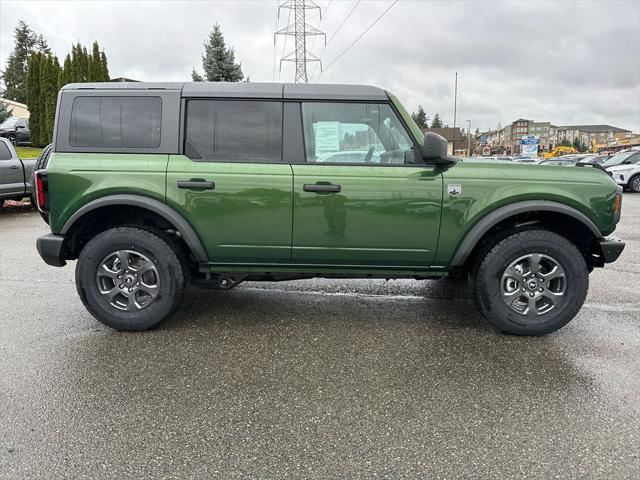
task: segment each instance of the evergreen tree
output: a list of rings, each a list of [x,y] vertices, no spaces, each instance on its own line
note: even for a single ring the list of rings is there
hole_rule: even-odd
[[[40,70],[42,55],[41,53],[36,52],[31,54],[28,61],[27,90],[27,106],[30,113],[30,123],[29,121],[31,143],[38,146],[40,138]]]
[[[48,44],[48,43],[42,34],[39,34],[36,39],[35,44],[35,50],[41,53],[51,54],[51,50]]]
[[[45,145],[52,142],[53,137],[53,133],[55,118],[55,114],[58,91],[58,79],[60,71],[60,66],[57,57],[51,55],[47,55],[47,59],[45,65],[45,71],[41,73],[42,82],[41,87],[42,96],[44,100],[44,123],[41,127],[41,144]]]
[[[191,72],[192,81],[196,82],[200,82],[204,81],[203,77],[194,69],[196,68],[192,68],[192,74]]]
[[[27,24],[20,20],[17,27],[14,30],[14,37],[15,45],[7,60],[6,67],[1,76],[5,86],[5,98],[22,103],[25,103],[27,98],[27,71],[29,56],[35,45],[38,39],[35,33],[31,30]]]
[[[98,41],[94,41],[92,48],[92,52],[89,60],[88,77],[88,81],[93,82],[98,82],[102,81],[103,77],[102,70],[102,58],[99,49]]]
[[[226,47],[223,35],[217,22],[213,28],[204,44],[204,53],[202,56],[202,62],[204,73],[204,77],[207,81],[216,82],[228,81],[229,82],[238,82],[243,80],[244,76],[241,68],[241,64],[235,62],[235,53],[233,48]],[[191,77],[195,81],[201,81],[203,77],[194,70]]]
[[[12,116],[11,110],[8,105],[8,104],[0,100],[0,124],[2,123]],[[1,93],[0,96],[4,96]]]
[[[60,89],[65,85],[73,82],[72,75],[72,70],[71,55],[67,54],[64,61],[63,66],[59,74],[58,79],[58,88]]]
[[[411,116],[414,121],[418,127],[422,129],[424,128],[428,128],[428,118],[422,106],[420,105],[419,104],[417,113],[412,113]]]
[[[580,151],[580,143],[578,137],[574,137],[574,139],[572,145],[576,150]]]
[[[80,62],[81,82],[88,82],[89,72],[89,56],[86,47],[82,46],[80,49],[80,56],[79,54]],[[80,44],[79,45],[80,48]]]
[[[101,60],[102,66],[101,70],[102,76],[102,81],[106,82],[110,80],[108,65],[106,54],[102,50],[101,55]]]
[[[46,105],[47,103],[49,77],[51,70],[51,56],[41,54],[39,73],[39,86],[38,113],[39,135],[36,139],[36,146],[43,146],[47,144],[47,140],[49,136]],[[34,118],[32,113],[30,118]]]
[[[80,78],[80,68],[78,56],[78,50],[77,45],[72,45],[71,54],[71,69],[70,73],[69,78],[72,83],[76,83],[81,81]]]
[[[442,120],[439,114],[437,113],[436,113],[433,118],[432,125],[431,123],[431,128],[443,128],[443,125]]]

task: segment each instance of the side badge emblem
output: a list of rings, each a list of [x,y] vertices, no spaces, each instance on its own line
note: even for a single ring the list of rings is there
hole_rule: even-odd
[[[459,196],[462,192],[462,189],[460,184],[448,184],[448,194],[453,197]]]

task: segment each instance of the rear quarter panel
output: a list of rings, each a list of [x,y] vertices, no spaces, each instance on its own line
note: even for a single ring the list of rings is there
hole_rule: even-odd
[[[444,172],[444,192],[442,221],[436,263],[447,265],[465,236],[477,222],[493,210],[515,202],[529,200],[541,200],[554,201],[568,205],[585,214],[600,230],[606,236],[616,229],[612,211],[616,188],[615,182],[605,173],[593,168],[563,167],[528,165],[460,162]],[[461,185],[461,194],[455,197],[448,194],[448,185]]]
[[[165,203],[166,182],[167,154],[117,154],[103,153],[99,154],[81,153],[52,153],[47,169],[49,190],[50,224],[53,233],[59,233],[66,221],[82,206],[95,199],[114,194],[136,194],[150,197]]]

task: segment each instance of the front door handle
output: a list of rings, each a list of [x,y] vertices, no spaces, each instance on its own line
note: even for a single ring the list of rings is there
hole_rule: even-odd
[[[13,165],[9,167],[11,168],[10,169],[18,170],[16,169],[20,168],[16,165]]]
[[[303,184],[303,190],[307,192],[323,193],[340,192],[341,190],[341,185],[327,184]]]
[[[177,183],[177,187],[181,189],[204,189],[208,190],[215,189],[215,182],[211,182],[203,180],[178,180]]]

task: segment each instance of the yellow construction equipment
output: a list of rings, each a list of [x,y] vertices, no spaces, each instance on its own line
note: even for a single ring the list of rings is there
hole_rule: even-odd
[[[558,146],[549,152],[543,154],[543,158],[553,158],[568,154],[574,154],[579,152],[573,147],[563,146]]]

